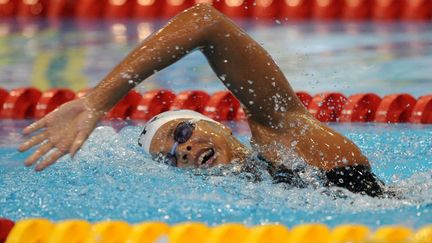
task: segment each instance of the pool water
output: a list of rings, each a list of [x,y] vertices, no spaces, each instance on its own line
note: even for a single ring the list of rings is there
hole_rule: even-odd
[[[337,91],[348,95],[361,92],[375,92],[380,95],[404,92],[409,93],[417,97],[432,92],[432,71],[431,67],[432,53],[432,22],[421,23],[415,22],[294,22],[280,21],[273,23],[236,21],[272,55],[285,74],[295,90],[302,90],[315,94],[320,92]],[[163,25],[167,21],[143,22],[138,21],[108,22],[101,21],[95,22],[19,22],[15,20],[0,22],[0,86],[9,89],[22,86],[32,86],[45,90],[51,87],[68,87],[76,91],[94,86],[143,39]],[[217,80],[203,55],[196,51],[179,62],[154,75],[137,88],[142,91],[163,87],[171,89],[177,92],[190,89],[198,89],[210,92],[218,91],[225,88]]]
[[[94,221],[113,219],[125,220],[132,223],[153,220],[175,223],[189,220],[205,222],[211,225],[227,222],[239,222],[251,225],[272,222],[278,222],[290,226],[308,222],[321,222],[332,226],[344,223],[362,223],[374,228],[387,224],[401,224],[417,228],[432,222],[432,125],[377,124],[329,124],[334,128],[353,140],[370,159],[375,173],[389,186],[401,194],[402,198],[379,199],[317,186],[300,189],[274,183],[264,170],[260,183],[251,181],[248,174],[238,173],[238,167],[209,170],[184,170],[170,167],[151,161],[137,145],[137,137],[140,132],[139,124],[116,122],[102,123],[73,160],[67,156],[45,171],[39,173],[23,166],[23,160],[32,152],[20,153],[15,150],[23,139],[20,130],[31,121],[0,120],[0,216],[16,220],[29,217],[43,217],[54,220],[78,218]],[[280,21],[276,23],[239,22],[276,60],[295,90],[313,93],[336,91],[349,95],[362,92],[374,92],[380,95],[403,92],[409,93],[417,97],[432,92],[432,23],[388,22],[377,23],[303,22],[299,23]],[[53,87],[67,87],[76,91],[94,86],[141,40],[160,27],[164,22],[88,22],[84,23],[4,20],[0,25],[0,87],[10,89],[25,86],[32,86],[44,90]],[[152,76],[137,88],[142,92],[160,87],[172,89],[176,92],[191,89],[200,89],[210,93],[224,89],[200,53],[194,52],[179,62]],[[231,127],[242,142],[247,143],[250,135],[245,123],[231,123]]]
[[[321,222],[332,226],[344,223],[362,223],[374,228],[387,224],[400,224],[417,228],[432,222],[432,126],[373,124],[329,124],[335,129],[352,139],[371,160],[374,172],[388,185],[402,195],[401,199],[390,198],[380,199],[322,187],[290,188],[282,184],[273,184],[271,179],[263,169],[262,181],[256,182],[249,180],[246,173],[235,173],[236,167],[222,169],[200,170],[174,168],[152,161],[137,144],[140,126],[127,123],[113,122],[99,126],[73,160],[67,156],[45,171],[37,173],[31,168],[24,167],[22,162],[29,153],[20,154],[16,149],[22,138],[19,131],[28,121],[1,121],[0,144],[0,211],[3,216],[16,220],[28,217],[43,217],[55,220],[79,218],[95,221],[110,219],[121,219],[132,223],[153,220],[175,223],[190,220],[204,222],[211,225],[227,222],[239,222],[249,225],[277,222],[290,226],[308,222]],[[229,123],[236,135],[242,142],[247,143],[250,136],[245,123]]]

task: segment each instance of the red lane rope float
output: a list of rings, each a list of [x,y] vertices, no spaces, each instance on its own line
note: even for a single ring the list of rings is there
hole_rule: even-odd
[[[131,115],[133,111],[135,111],[142,98],[141,94],[134,90],[132,90],[115,105],[108,113],[105,117],[105,119],[111,119],[118,118],[123,119],[130,118]]]
[[[9,96],[9,93],[5,90],[0,88],[0,118],[4,118],[2,116],[3,104],[8,96]]]
[[[319,94],[313,97],[305,92],[296,92],[297,96],[303,104],[318,120],[325,122],[370,122],[374,121],[392,123],[407,122],[427,124],[432,124],[432,94],[423,96],[417,100],[409,94],[395,94],[386,96],[382,99],[374,93],[365,93],[352,95],[349,99],[339,93],[327,93]],[[212,95],[200,90],[192,90],[180,92],[177,96],[170,90],[163,89],[149,91],[142,95],[134,90],[129,92],[107,115],[105,119],[119,118],[126,119],[148,120],[153,116],[168,110],[185,109],[195,110],[220,121],[235,120],[246,120],[246,115],[239,101],[228,91],[217,92]],[[86,89],[75,93],[67,89],[52,89],[41,94],[39,90],[32,88],[18,88],[8,92],[0,87],[0,118],[22,119],[27,118],[40,118],[62,104],[75,98],[80,98],[86,95],[91,89]]]
[[[255,3],[251,9],[251,14],[253,17],[267,19],[271,19],[275,18],[279,16],[279,13],[281,1],[275,0],[254,0]]]
[[[48,0],[34,0],[32,1],[20,0],[18,6],[17,17],[45,17],[47,10],[48,2],[49,4]]]
[[[408,94],[391,94],[393,95],[388,95],[383,98],[376,112],[375,119],[376,122],[394,123],[407,122],[411,114],[413,109],[416,102],[416,99],[412,96]]]
[[[374,4],[373,13],[373,17],[378,20],[390,20],[399,19],[399,16],[400,18],[403,7],[403,6],[406,1],[396,0],[375,0]]]
[[[159,90],[155,90],[147,92],[144,94],[137,107],[131,114],[131,119],[143,120],[147,120],[156,115],[160,113],[168,110],[173,102],[176,96],[172,91],[164,89]]]
[[[47,14],[46,14],[48,18],[56,19],[66,17],[73,17],[75,14],[75,1],[65,0],[57,0],[55,1],[50,1],[50,3],[48,7]]]
[[[347,99],[343,94],[339,93],[322,93],[324,94],[319,94],[314,97],[311,101],[308,107],[309,112],[316,118],[320,121],[325,122],[331,122],[338,121],[343,108],[347,100]]]
[[[232,120],[235,118],[240,107],[240,102],[233,96],[231,92],[227,91],[220,91],[213,94],[208,102],[203,114],[211,118],[219,121],[223,121]]]
[[[238,121],[242,121],[247,120],[247,117],[245,112],[243,108],[241,107],[240,107],[237,112],[236,117],[235,115],[234,120]]]
[[[309,19],[312,14],[312,7],[313,1],[311,0],[286,0],[281,3],[280,17],[285,18],[296,20]]]
[[[218,9],[226,15],[230,17],[239,18],[245,18],[249,16],[249,8],[251,7],[247,0],[221,0],[219,4],[220,5],[217,5]]]
[[[163,1],[153,0],[136,0],[135,7],[134,5],[133,12],[133,17],[136,18],[154,18],[159,17],[163,8]]]
[[[14,222],[8,219],[4,218],[0,218],[0,243],[4,243],[6,240],[10,232],[15,224]]]
[[[75,16],[80,19],[95,18],[100,18],[103,14],[107,0],[77,0],[75,12]]]
[[[17,6],[15,1],[13,0],[4,0],[0,2],[0,18],[7,18],[14,17],[16,13]]]
[[[410,122],[415,123],[432,124],[432,95],[427,95],[419,98],[414,107],[409,120]]]
[[[296,92],[296,94],[297,96],[306,108],[308,107],[312,99],[312,96],[309,94],[305,92]]]
[[[344,3],[343,0],[316,0],[313,6],[313,10],[312,12],[314,17],[318,19],[334,19],[338,18],[341,14],[341,11]]]
[[[6,99],[3,104],[3,108],[1,116],[4,118],[20,119],[31,118],[34,116],[36,105],[40,98],[42,93],[38,89],[32,88],[18,88],[9,92],[9,96]]]
[[[162,12],[162,16],[166,18],[170,18],[174,16],[178,13],[194,5],[195,2],[192,0],[165,0],[165,4]]]
[[[122,0],[108,0],[105,7],[104,13],[104,17],[109,18],[116,19],[123,18],[128,18],[131,16],[133,7],[134,7],[134,1]]]
[[[72,91],[68,89],[51,89],[51,90],[44,92],[37,103],[34,115],[35,118],[41,118],[59,106],[71,100],[75,99],[75,93]]]
[[[374,121],[376,111],[382,99],[378,95],[371,93],[366,93],[364,94],[358,94],[350,96],[344,106],[340,116],[340,122],[369,122]]]
[[[0,17],[47,17],[52,18],[76,16],[78,19],[83,18],[107,17],[114,18],[128,18],[171,17],[194,4],[203,2],[210,3],[227,15],[233,17],[277,18],[300,19],[305,19],[313,16],[319,19],[334,19],[340,17],[351,20],[362,20],[372,17],[379,20],[392,20],[401,18],[411,20],[430,20],[432,16],[432,2],[428,0],[77,0],[76,5],[69,0],[34,0],[30,1],[24,0],[2,0],[0,4]]]
[[[349,0],[345,0],[342,12],[342,18],[348,20],[365,20],[370,18],[372,14],[373,1]]]
[[[402,18],[409,20],[430,20],[432,16],[432,1],[428,0],[77,0],[76,2],[69,0],[0,0],[0,17],[41,17],[56,18],[60,17],[95,18],[105,17],[112,18],[140,18],[171,17],[194,4],[203,2],[210,3],[215,7],[228,16],[245,18],[249,17],[270,19],[277,18],[286,18],[290,20],[301,19],[307,19],[312,16],[319,19],[330,19],[341,18],[351,20],[364,20],[370,18],[381,20],[394,20]]]
[[[203,113],[206,106],[210,98],[210,95],[203,91],[195,90],[191,91],[184,91],[178,94],[175,98],[170,108],[170,110],[186,109],[193,110],[198,112]]]
[[[403,11],[402,17],[405,19],[410,20],[427,20],[432,18],[432,1],[428,0],[419,0],[411,1],[413,0],[409,1],[405,1],[405,5]]]

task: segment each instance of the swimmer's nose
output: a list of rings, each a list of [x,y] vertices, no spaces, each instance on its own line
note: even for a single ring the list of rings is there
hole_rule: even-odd
[[[188,166],[191,162],[190,159],[192,159],[191,153],[192,149],[192,146],[187,144],[182,144],[178,146],[177,150],[177,154],[178,158],[182,163],[183,164],[188,164]]]

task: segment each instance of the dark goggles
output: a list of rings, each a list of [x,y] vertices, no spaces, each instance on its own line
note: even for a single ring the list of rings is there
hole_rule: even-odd
[[[184,143],[189,140],[192,135],[194,128],[195,130],[195,125],[196,124],[191,121],[186,121],[179,123],[175,129],[173,134],[173,138],[175,142],[173,146],[168,154],[164,156],[164,162],[169,165],[173,166],[177,166],[177,162],[176,151],[178,145]]]

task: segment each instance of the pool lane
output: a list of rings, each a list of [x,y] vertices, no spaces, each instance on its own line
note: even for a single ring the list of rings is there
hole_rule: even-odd
[[[1,121],[0,139],[3,143],[0,149],[0,212],[3,216],[16,220],[29,217],[42,217],[54,220],[73,218],[82,218],[92,222],[110,219],[120,219],[133,223],[151,220],[163,221],[171,224],[190,220],[202,222],[212,225],[228,222],[238,222],[250,225],[272,222],[278,222],[290,227],[301,223],[318,222],[333,226],[345,223],[361,223],[373,228],[389,224],[400,224],[416,228],[432,223],[432,150],[432,126],[372,124],[330,124],[336,129],[353,140],[371,160],[373,169],[380,178],[402,195],[401,199],[377,199],[349,193],[345,191],[316,186],[301,189],[288,187],[282,184],[273,184],[268,174],[262,171],[262,182],[253,182],[247,179],[250,175],[236,172],[236,167],[211,170],[183,170],[162,165],[150,160],[136,144],[136,138],[140,132],[140,126],[131,126],[124,123],[98,127],[73,161],[67,156],[43,173],[37,173],[21,164],[27,154],[17,153],[16,148],[21,139],[18,131],[26,122]],[[243,124],[230,123],[241,142],[248,143],[249,134]],[[312,183],[317,182],[313,174],[302,175]],[[296,155],[289,154],[294,160]]]
[[[338,91],[349,95],[354,93],[374,91],[380,95],[404,92],[417,96],[426,94],[432,90],[432,71],[430,67],[432,58],[432,23],[398,22],[387,23],[371,22],[352,23],[330,22],[326,23],[308,22],[287,22],[268,24],[253,22],[238,22],[242,27],[267,49],[281,67],[294,88],[312,93]],[[135,21],[119,22],[88,22],[82,23],[64,22],[60,25],[54,25],[50,22],[32,22],[22,23],[11,20],[0,23],[0,86],[10,89],[20,86],[33,86],[45,90],[51,87],[67,87],[78,90],[96,85],[137,43],[162,26],[163,22],[139,22]],[[145,90],[163,87],[178,91],[189,89],[201,89],[212,93],[223,88],[200,53],[194,52],[181,61],[154,75],[141,85],[138,89]]]

